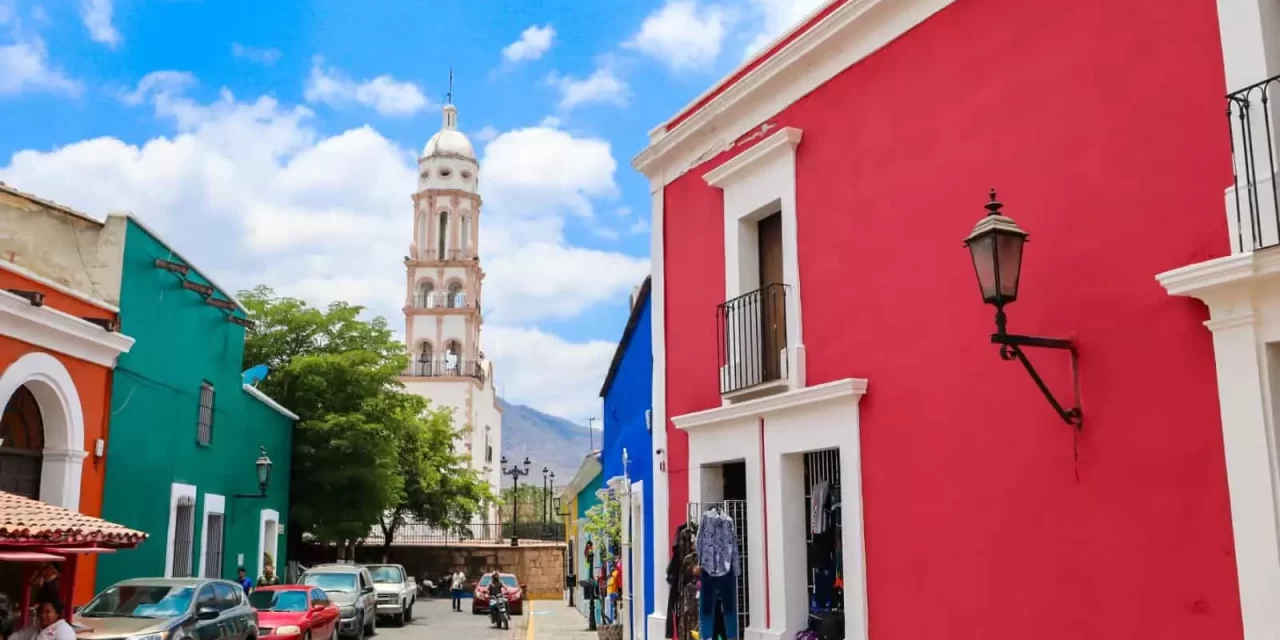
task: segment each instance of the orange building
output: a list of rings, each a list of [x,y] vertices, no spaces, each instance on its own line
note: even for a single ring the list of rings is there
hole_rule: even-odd
[[[4,260],[0,260],[0,408],[0,490],[35,499],[94,517],[101,516],[105,473],[103,454],[108,436],[112,373],[117,357],[131,348],[133,339],[118,333],[118,308],[35,274]],[[74,604],[84,604],[92,595],[97,564],[91,555],[76,563]]]

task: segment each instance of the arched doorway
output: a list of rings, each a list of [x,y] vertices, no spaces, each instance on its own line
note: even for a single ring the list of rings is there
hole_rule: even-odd
[[[44,426],[40,407],[34,395],[26,385],[17,388],[0,414],[0,490],[38,500],[40,496],[40,484],[44,443]]]
[[[78,512],[83,463],[87,454],[85,450],[83,411],[75,382],[63,364],[49,353],[33,352],[20,357],[0,373],[0,406],[4,406],[6,420],[17,422],[17,407],[23,411],[24,431],[31,420],[30,408],[33,404],[39,419],[39,454],[35,459],[40,467],[36,481],[39,500]],[[35,439],[25,434],[25,443],[34,443]],[[3,447],[7,454],[10,445],[7,441]],[[24,458],[31,449],[24,447]],[[16,412],[10,414],[11,403]],[[6,421],[5,430],[10,428]],[[9,459],[5,456],[6,467]]]

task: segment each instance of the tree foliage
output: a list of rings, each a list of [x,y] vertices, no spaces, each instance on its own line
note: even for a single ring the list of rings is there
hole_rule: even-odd
[[[588,509],[585,513],[584,531],[590,536],[601,555],[603,565],[613,560],[613,548],[621,542],[622,513],[621,502],[612,489],[606,488],[599,490],[600,502]]]
[[[348,543],[365,538],[374,525],[391,526],[390,535],[409,515],[444,527],[469,520],[489,497],[487,485],[452,452],[455,430],[449,409],[431,410],[424,399],[406,392],[398,379],[409,363],[402,344],[396,340],[383,318],[361,320],[362,307],[338,302],[321,311],[297,299],[277,296],[270,288],[260,287],[239,294],[256,325],[246,333],[245,367],[266,364],[271,371],[258,387],[300,417],[294,435],[291,511],[293,525],[323,541]]]

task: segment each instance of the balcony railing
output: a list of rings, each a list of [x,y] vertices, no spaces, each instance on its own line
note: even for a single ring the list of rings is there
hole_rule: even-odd
[[[426,261],[445,260],[455,261],[466,260],[475,260],[477,257],[473,251],[465,249],[447,249],[442,253],[436,248],[424,248],[419,250],[418,256],[420,260]]]
[[[730,394],[768,383],[783,380],[786,375],[786,361],[785,352],[787,347],[786,306],[787,285],[771,284],[738,297],[717,306],[720,388],[721,394]]]
[[[469,306],[466,294],[458,292],[451,294],[444,292],[435,292],[427,293],[419,292],[414,295],[412,307],[420,309],[437,309],[441,308],[464,309],[474,306],[478,308],[479,304]]]
[[[413,377],[469,377],[484,383],[485,377],[485,370],[482,362],[474,361],[442,359],[428,360],[413,360],[408,376]]]
[[[1227,94],[1227,114],[1230,131],[1233,169],[1233,186],[1227,194],[1228,222],[1233,252],[1247,252],[1280,244],[1280,211],[1276,175],[1280,160],[1277,156],[1276,141],[1276,103],[1269,95],[1280,83],[1280,75]]]

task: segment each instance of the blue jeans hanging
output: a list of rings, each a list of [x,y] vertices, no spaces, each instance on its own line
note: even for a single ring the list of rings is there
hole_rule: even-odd
[[[716,605],[720,604],[723,615],[724,630],[727,640],[739,640],[738,627],[736,579],[732,572],[718,577],[712,576],[704,571],[700,577],[699,614],[699,636],[701,640],[713,640],[716,616]]]

